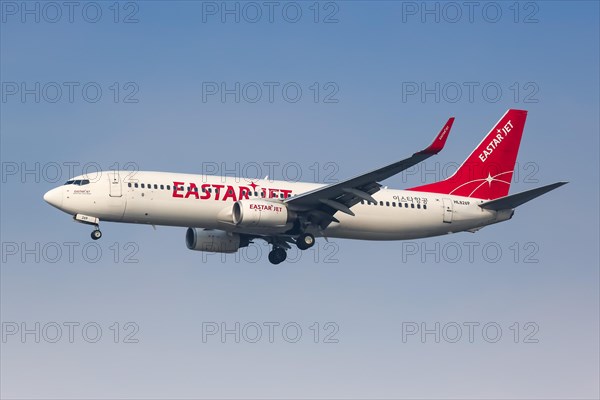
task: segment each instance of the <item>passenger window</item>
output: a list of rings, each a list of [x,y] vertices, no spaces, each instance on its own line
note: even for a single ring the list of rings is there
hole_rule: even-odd
[[[389,202],[390,201],[386,202],[386,206],[388,206],[389,208],[390,204]]]
[[[396,203],[394,202],[392,202],[392,206],[395,207],[396,207]]]
[[[421,205],[419,204],[417,204],[417,208],[420,209],[421,207]]]
[[[141,188],[145,188],[145,184],[142,183],[141,186]]]
[[[132,185],[131,183],[130,183],[128,183],[128,187],[130,187],[131,189]]]
[[[364,200],[361,200],[361,204],[364,204]]]
[[[154,189],[158,189],[158,185],[156,184],[154,184]]]
[[[164,190],[164,186],[162,183],[160,186],[161,191],[162,190]]]
[[[258,197],[258,192],[255,191],[254,194],[255,197]]]
[[[408,208],[408,203],[405,203],[404,206],[406,208]]]
[[[414,205],[414,203],[411,203],[411,208],[415,208]]]
[[[168,185],[166,186],[167,190],[170,190],[170,185]]]
[[[134,183],[134,187],[137,188],[138,188],[138,183]]]
[[[423,209],[427,209],[427,205],[424,204],[423,207]]]
[[[281,199],[285,198],[284,197],[283,193],[281,193],[280,196]]]
[[[379,204],[381,206],[383,206],[383,201],[380,201]]]

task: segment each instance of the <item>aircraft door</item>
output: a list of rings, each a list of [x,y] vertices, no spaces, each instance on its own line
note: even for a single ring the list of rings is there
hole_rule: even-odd
[[[444,198],[443,201],[443,209],[444,207],[443,216],[443,222],[446,223],[450,223],[452,222],[453,210],[453,205],[452,200],[448,198]]]
[[[112,197],[121,197],[122,195],[122,190],[120,176],[119,171],[110,171],[109,173],[108,171],[109,181],[109,196]]]

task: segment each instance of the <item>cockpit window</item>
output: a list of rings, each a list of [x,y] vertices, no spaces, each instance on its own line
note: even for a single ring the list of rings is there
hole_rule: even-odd
[[[89,184],[91,180],[87,179],[83,179],[85,180],[70,180],[65,183],[65,185],[71,185],[71,184],[80,186]]]

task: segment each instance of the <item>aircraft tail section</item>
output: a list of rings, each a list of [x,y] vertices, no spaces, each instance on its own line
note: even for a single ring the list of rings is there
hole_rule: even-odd
[[[519,148],[528,111],[509,109],[452,176],[441,181],[408,189],[410,190],[446,194],[492,200],[504,197],[508,195]]]

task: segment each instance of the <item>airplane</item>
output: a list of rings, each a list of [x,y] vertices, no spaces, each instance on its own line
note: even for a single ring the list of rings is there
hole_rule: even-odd
[[[97,240],[102,236],[99,226],[100,221],[169,226],[187,227],[185,242],[188,250],[233,253],[259,239],[273,246],[267,257],[272,264],[282,263],[293,244],[303,251],[313,246],[317,237],[368,240],[402,240],[430,237],[465,231],[475,232],[486,226],[511,219],[516,207],[567,183],[562,181],[511,195],[509,190],[528,111],[510,109],[500,119],[451,177],[440,181],[402,190],[384,188],[380,182],[409,168],[440,152],[444,147],[455,118],[449,119],[429,146],[407,158],[340,182],[327,184],[263,180],[244,181],[234,177],[143,171],[109,171],[100,179],[91,179],[84,175],[71,178],[63,185],[50,190],[42,196],[47,203],[72,216],[75,221],[93,225],[92,239]]]

